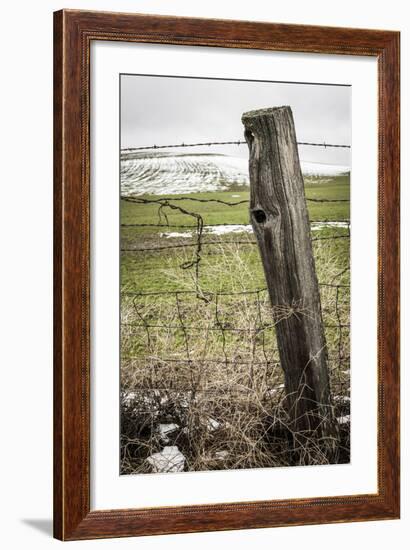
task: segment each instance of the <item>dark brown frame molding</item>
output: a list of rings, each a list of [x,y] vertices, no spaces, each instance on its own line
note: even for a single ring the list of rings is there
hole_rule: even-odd
[[[64,10],[54,13],[54,355],[54,535],[61,540],[68,540],[310,524],[390,519],[398,518],[400,505],[399,448],[399,117],[399,32],[353,29],[144,15]],[[89,149],[89,100],[90,46],[92,40],[122,41],[332,54],[370,56],[377,57],[379,99],[378,238],[378,494],[350,495],[334,497],[139,509],[91,511],[89,479],[90,467],[89,434],[90,430],[89,299],[90,156]]]

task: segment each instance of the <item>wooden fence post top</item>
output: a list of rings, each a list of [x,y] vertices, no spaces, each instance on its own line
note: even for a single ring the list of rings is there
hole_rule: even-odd
[[[259,117],[267,115],[273,115],[278,112],[285,111],[289,110],[288,111],[292,112],[290,106],[286,105],[282,106],[263,108],[249,111],[242,114],[242,122],[243,122],[248,119],[254,118],[255,117]]]

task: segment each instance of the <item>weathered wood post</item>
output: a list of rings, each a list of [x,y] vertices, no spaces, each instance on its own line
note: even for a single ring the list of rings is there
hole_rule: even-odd
[[[288,411],[295,449],[304,457],[307,447],[316,449],[328,460],[333,460],[335,448],[335,426],[332,412],[327,363],[327,351],[321,311],[319,288],[316,274],[310,234],[310,227],[291,107],[285,106],[251,111],[243,114],[242,119],[249,150],[250,200],[250,217],[259,248],[273,311],[280,361],[284,372]]]

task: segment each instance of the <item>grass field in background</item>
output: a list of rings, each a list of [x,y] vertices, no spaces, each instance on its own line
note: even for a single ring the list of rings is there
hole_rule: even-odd
[[[193,203],[187,200],[177,204],[179,204],[188,210],[193,210],[203,216],[205,224],[230,223],[230,224],[249,223],[248,205],[244,204],[233,207],[226,206],[214,203],[196,203],[193,209]],[[350,196],[349,176],[338,176],[325,179],[326,183],[322,183],[318,178],[316,183],[308,183],[305,187],[307,198],[316,199],[349,200]],[[310,221],[327,220],[336,220],[349,219],[349,203],[308,203]],[[157,218],[155,205],[136,205],[122,200],[121,205],[121,223],[154,223]],[[249,190],[240,190],[236,191],[233,189],[228,191],[212,192],[177,195],[142,195],[148,199],[158,199],[164,197],[174,199],[182,196],[203,199],[218,199],[228,202],[237,202],[249,199]],[[169,213],[170,223],[186,223],[186,216],[179,213]],[[142,232],[154,231],[151,229],[147,229]]]
[[[123,290],[154,291],[162,289],[177,290],[177,283],[174,274],[165,272],[179,267],[174,260],[175,250],[170,249],[165,251],[140,253],[125,252],[121,253],[121,285]],[[205,225],[224,224],[249,224],[248,202],[233,207],[213,202],[202,203],[185,200],[173,202],[188,211],[200,214]],[[167,238],[160,235],[169,232],[188,232],[190,228],[142,227],[121,227],[121,248],[143,248],[195,242],[195,236],[190,240],[186,238]],[[122,200],[121,205],[121,224],[166,224],[165,216],[158,217],[158,204],[135,204]],[[325,183],[315,183],[306,185],[306,197],[314,199],[348,200],[350,195],[349,177],[345,176],[338,176]],[[317,203],[307,202],[311,222],[327,220],[327,221],[350,220],[349,202]],[[249,245],[241,248],[243,260],[250,263],[254,270],[254,276],[249,283],[251,287],[265,285],[257,247]],[[235,203],[249,200],[249,191],[225,191],[182,195],[187,198],[214,199]],[[202,283],[213,288],[223,289],[224,281],[209,281],[207,277],[207,266],[218,261],[214,247],[205,245],[203,250],[200,268]],[[170,225],[192,225],[195,232],[196,219],[192,217],[166,208],[165,212]],[[204,231],[203,242],[212,241],[254,240],[252,235],[244,233],[232,233],[220,236],[208,234]],[[348,243],[341,239],[332,243],[336,262],[342,266],[347,262]],[[342,228],[326,228],[314,233],[314,237],[346,234],[346,230]],[[181,196],[144,195],[143,198],[156,200],[166,197],[172,200]],[[188,259],[194,255],[195,248],[186,249],[184,257]],[[226,281],[232,291],[235,281]],[[189,277],[189,273],[180,273],[183,278]]]

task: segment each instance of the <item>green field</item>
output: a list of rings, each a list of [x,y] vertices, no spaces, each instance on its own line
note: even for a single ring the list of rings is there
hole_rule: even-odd
[[[196,230],[196,218],[165,207],[159,215],[157,204],[135,204],[122,200],[121,205],[121,243],[122,249],[162,247],[173,244],[195,243],[195,233],[191,240],[185,238],[164,238],[161,234],[172,231],[181,233]],[[149,251],[145,253],[123,252],[121,256],[121,284],[123,290],[133,290],[143,292],[168,289],[177,290],[175,276],[168,277],[166,272],[178,267],[175,257],[176,250]],[[169,200],[183,209],[202,215],[204,225],[229,224],[249,224],[248,202],[235,206],[228,206],[214,202],[195,202],[188,199],[217,199],[225,202],[236,203],[249,200],[249,191],[226,191],[183,195],[188,200],[176,201],[181,195],[172,195]],[[339,176],[324,184],[319,183],[306,185],[306,198],[311,199],[349,200],[349,180],[347,176]],[[349,220],[349,202],[332,202],[316,203],[308,201],[310,221],[328,221]],[[205,287],[222,289],[224,281],[209,281],[207,277],[207,265],[218,261],[214,246],[205,245],[201,261],[201,282]],[[259,265],[259,258],[256,248],[243,247],[241,255],[255,268],[255,278],[250,282],[251,286],[263,286],[263,274]],[[209,235],[204,232],[203,242],[219,240],[232,241],[254,240],[249,234],[230,234],[222,236]],[[337,260],[342,266],[346,261],[347,243],[335,242],[333,242],[336,253],[341,255]],[[320,230],[320,236],[327,236],[345,234],[346,230],[338,228]],[[160,224],[180,227],[137,227],[131,224]],[[187,261],[196,252],[191,248],[182,254]],[[147,196],[142,197],[149,200],[158,200],[168,197],[159,195]],[[232,281],[226,281],[232,291]],[[182,227],[190,225],[193,229]]]
[[[189,210],[193,210],[203,216],[205,224],[231,223],[229,224],[249,223],[248,204],[242,204],[235,207],[220,205],[213,203],[197,203],[194,210],[189,200],[188,200],[178,204]],[[307,199],[349,200],[350,196],[349,176],[338,176],[325,183],[310,183],[305,186]],[[340,220],[349,219],[349,203],[308,203],[309,213],[311,221],[326,220]],[[136,223],[155,223],[157,219],[157,208],[153,205],[134,205],[128,202],[121,201],[121,223],[125,224]],[[183,197],[205,199],[217,199],[234,203],[249,199],[249,191],[231,191],[184,194]],[[187,220],[184,214],[168,212],[169,222],[185,224]],[[182,195],[143,195],[148,199],[157,199],[165,197],[172,199],[179,199]],[[122,236],[131,237],[127,232]],[[154,230],[147,229],[147,233]]]

